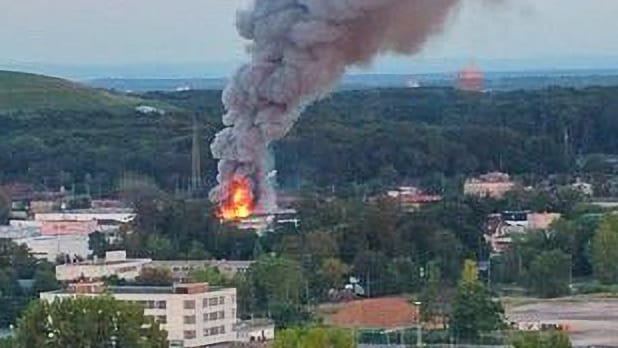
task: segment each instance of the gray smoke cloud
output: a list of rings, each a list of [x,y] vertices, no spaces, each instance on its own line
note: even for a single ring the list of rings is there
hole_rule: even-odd
[[[251,41],[249,50],[252,60],[237,71],[224,91],[222,99],[227,112],[222,119],[226,128],[217,134],[211,146],[212,155],[219,160],[217,180],[219,184],[210,194],[214,202],[226,201],[226,183],[235,176],[239,175],[250,179],[259,211],[268,212],[276,209],[276,197],[274,187],[274,162],[268,146],[288,133],[307,105],[326,95],[343,74],[347,66],[368,63],[375,56],[383,52],[416,53],[432,34],[439,31],[451,10],[458,4],[459,0],[255,0],[250,8],[237,14],[237,29],[241,36]]]

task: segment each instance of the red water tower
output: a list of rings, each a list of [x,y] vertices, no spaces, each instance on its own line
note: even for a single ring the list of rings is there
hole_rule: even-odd
[[[483,73],[475,63],[471,63],[464,67],[458,74],[458,82],[460,90],[475,92],[479,92],[483,91],[484,77]]]

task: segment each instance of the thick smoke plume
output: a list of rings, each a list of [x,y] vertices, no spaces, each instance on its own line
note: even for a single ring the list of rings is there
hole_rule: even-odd
[[[238,70],[223,93],[223,102],[227,112],[223,118],[225,129],[218,133],[211,146],[212,153],[219,161],[218,185],[210,195],[215,202],[228,200],[226,184],[236,176],[249,177],[259,209],[266,212],[276,209],[274,162],[269,151],[269,145],[287,134],[299,117],[304,107],[327,94],[350,65],[367,63],[380,52],[414,53],[420,49],[430,35],[441,28],[451,9],[455,7],[460,0],[255,0],[251,8],[238,13],[237,27],[240,34],[252,42],[249,48],[252,60]]]

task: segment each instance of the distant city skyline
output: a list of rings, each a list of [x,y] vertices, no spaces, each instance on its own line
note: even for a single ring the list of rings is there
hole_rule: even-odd
[[[0,69],[22,70],[81,79],[104,77],[164,78],[183,77],[225,77],[247,58],[243,42],[237,35],[234,24],[235,10],[249,4],[251,0],[184,0],[177,2],[158,0],[54,0],[0,0],[3,10],[0,14],[0,43],[2,50],[0,57]],[[618,0],[565,1],[561,0],[462,0],[462,7],[453,14],[443,33],[433,37],[419,54],[413,57],[380,57],[371,66],[351,69],[354,73],[424,73],[450,71],[470,61],[475,61],[488,70],[561,69],[618,68],[618,41],[614,36],[618,29],[614,16],[618,11]]]

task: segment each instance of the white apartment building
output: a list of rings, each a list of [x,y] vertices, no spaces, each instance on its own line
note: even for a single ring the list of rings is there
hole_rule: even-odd
[[[97,296],[105,292],[111,295],[118,300],[134,302],[143,306],[145,315],[152,317],[160,322],[163,329],[167,331],[170,347],[207,347],[237,340],[234,328],[236,321],[236,288],[209,287],[207,283],[179,284],[168,287],[147,287],[135,286],[107,287],[102,283],[83,283],[71,285],[68,289],[41,293],[40,298],[51,302],[57,298],[76,296]]]
[[[141,272],[144,266],[150,263],[152,259],[126,259],[126,251],[108,251],[103,260],[99,260],[87,261],[57,265],[55,269],[57,281],[75,281],[79,279],[98,280],[107,277],[116,276],[120,279],[129,280],[135,280]]]

